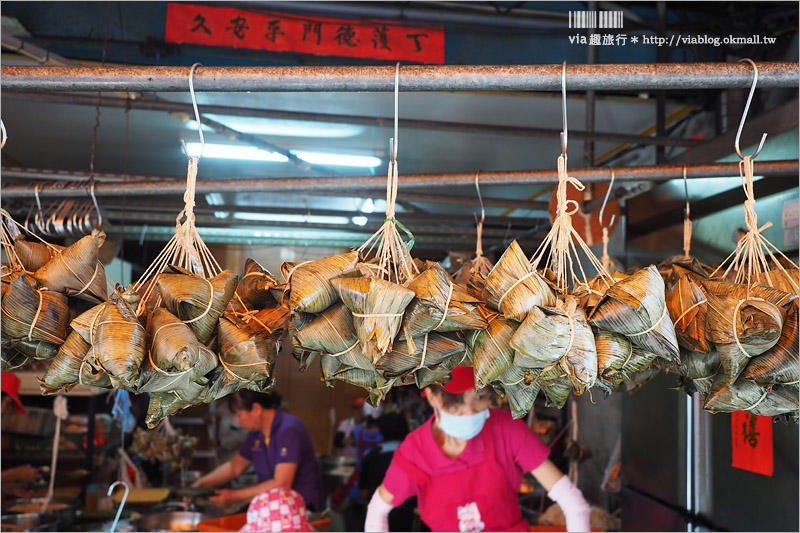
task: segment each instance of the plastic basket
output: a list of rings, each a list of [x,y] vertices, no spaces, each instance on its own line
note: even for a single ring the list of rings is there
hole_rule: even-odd
[[[242,528],[246,522],[246,513],[226,516],[215,519],[208,520],[198,523],[198,528],[199,532],[235,532]],[[318,532],[326,532],[331,521],[330,518],[324,518],[319,520],[310,522],[311,527]]]

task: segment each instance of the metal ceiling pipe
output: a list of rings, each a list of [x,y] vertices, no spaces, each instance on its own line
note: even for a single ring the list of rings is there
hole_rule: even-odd
[[[372,190],[385,190],[386,178],[379,176],[362,176],[321,178],[312,177],[214,180],[198,179],[195,193],[227,192],[232,193],[338,191],[342,192]],[[644,181],[662,181],[682,178],[685,167],[687,178],[706,178],[739,176],[739,163],[712,163],[708,164],[647,166],[614,168],[616,182]],[[158,181],[121,184],[112,182],[96,183],[95,190],[96,196],[153,195],[184,194],[185,183],[175,180],[171,182]],[[507,171],[482,171],[480,175],[481,186],[504,185],[532,185],[553,184],[558,182],[557,170],[552,169],[539,170]],[[399,190],[442,187],[473,186],[476,173],[401,174],[398,186]],[[777,161],[755,161],[754,174],[772,178],[791,176],[795,178],[798,174],[798,160],[781,160]],[[611,167],[572,168],[568,174],[586,183],[610,181]],[[47,188],[39,191],[40,197],[87,197],[86,187],[76,188]],[[2,192],[4,198],[29,198],[34,196],[34,189],[28,185],[12,185],[3,187]],[[16,177],[23,177],[24,172],[16,172]],[[4,170],[4,177],[9,177]]]
[[[289,92],[394,91],[395,66],[302,66],[280,67],[227,67],[203,66],[195,70],[194,85],[195,91],[208,92],[285,91]],[[751,67],[746,63],[729,63],[610,64],[588,65],[567,65],[566,76],[571,91],[593,90],[626,90],[717,89],[750,88],[752,81]],[[119,66],[81,67],[3,66],[2,71],[2,88],[6,91],[67,92],[74,91],[139,91],[186,92],[188,88],[189,67]],[[556,91],[561,89],[561,65],[473,65],[407,65],[400,68],[399,85],[401,91]],[[797,88],[800,83],[800,68],[797,62],[764,62],[759,64],[759,88],[789,87]]]
[[[374,127],[393,127],[393,118],[330,114],[210,105],[202,105],[202,114],[214,114],[288,120],[362,125]],[[553,129],[425,120],[407,119],[398,119],[398,125],[402,128],[529,137],[558,138],[560,130]],[[609,132],[598,132],[569,130],[569,134],[574,139],[593,139],[597,141],[676,146],[696,146],[705,142],[699,139],[647,136]],[[134,100],[121,98],[101,97],[100,106],[126,109],[149,110],[193,114],[193,107],[189,104],[159,100]],[[8,92],[4,98],[32,101],[96,106],[97,98],[93,96],[73,94],[19,92]]]

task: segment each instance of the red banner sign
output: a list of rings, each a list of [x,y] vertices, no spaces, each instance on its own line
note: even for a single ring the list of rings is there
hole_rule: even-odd
[[[732,444],[732,466],[738,468],[766,476],[773,476],[773,430],[771,417],[753,415],[743,411],[736,411],[731,414]]]
[[[181,3],[168,3],[165,40],[169,42],[286,52],[291,52],[440,64],[444,64],[444,31],[442,27],[407,26],[391,22],[368,20],[351,20],[297,16],[288,14]]]

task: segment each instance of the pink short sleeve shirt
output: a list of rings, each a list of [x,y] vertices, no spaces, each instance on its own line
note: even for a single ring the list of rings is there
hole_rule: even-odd
[[[488,431],[494,440],[498,462],[503,469],[511,486],[516,489],[520,487],[524,473],[535,469],[549,456],[549,450],[521,420],[513,420],[509,411],[491,409],[489,414],[493,424],[484,428],[481,435]],[[447,458],[435,441],[432,428],[433,416],[427,422],[408,435],[397,451],[428,475],[433,476],[452,473],[480,463],[483,459],[485,448],[483,441],[477,437],[469,440],[463,452],[456,458]],[[419,496],[419,487],[394,460],[388,469],[383,482],[384,487],[394,496],[393,505],[398,506],[410,497]]]

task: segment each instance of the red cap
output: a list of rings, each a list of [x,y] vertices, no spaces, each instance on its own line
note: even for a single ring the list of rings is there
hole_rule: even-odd
[[[14,401],[14,407],[16,411],[23,414],[26,412],[24,407],[19,398],[20,381],[17,376],[10,372],[0,372],[1,377],[0,388],[2,392],[8,394]]]
[[[365,399],[359,397],[354,400],[352,407],[355,408],[361,408],[363,407],[365,403]]]
[[[443,389],[450,394],[460,394],[468,390],[474,390],[475,388],[474,372],[473,367],[463,366],[457,366],[452,371],[452,380],[442,387]]]

